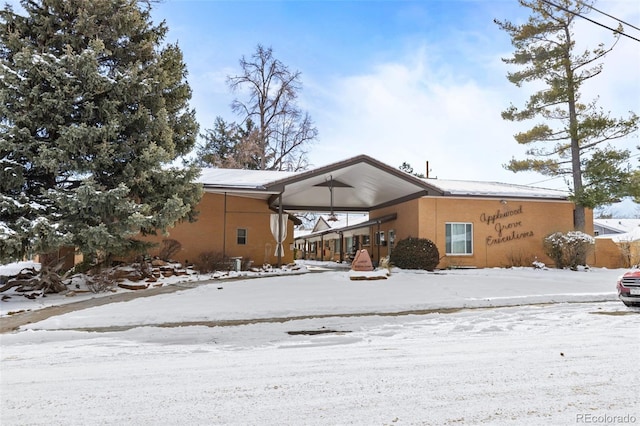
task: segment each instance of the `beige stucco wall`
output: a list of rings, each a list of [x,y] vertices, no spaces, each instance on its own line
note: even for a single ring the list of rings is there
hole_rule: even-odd
[[[573,230],[573,203],[565,201],[529,200],[503,200],[499,198],[486,198],[424,197],[416,200],[371,212],[371,218],[395,212],[399,215],[396,221],[384,225],[384,229],[396,229],[396,241],[412,236],[431,239],[438,247],[442,260],[438,267],[497,267],[516,266],[520,263],[524,266],[529,266],[532,260],[537,259],[551,266],[551,260],[545,256],[543,249],[543,240],[546,235],[558,231],[565,232]],[[446,255],[445,223],[469,223],[473,224],[473,253],[468,255]],[[592,235],[593,231],[592,211],[588,210],[586,219],[587,225],[586,233]],[[374,249],[373,256],[377,257]]]
[[[611,238],[596,238],[596,247],[594,255],[594,265],[600,267],[604,267],[612,269],[621,268],[626,268],[640,263],[640,241],[626,242],[615,243]]]
[[[179,253],[173,257],[182,262],[194,262],[201,253],[209,251],[217,253],[222,253],[230,257],[242,256],[245,260],[250,258],[256,266],[266,263],[276,265],[278,259],[275,255],[276,241],[270,231],[270,215],[275,213],[267,207],[267,203],[263,200],[219,194],[205,193],[197,207],[199,213],[197,221],[193,223],[183,222],[170,229],[168,236],[156,237],[152,239],[157,242],[167,238],[174,239],[180,242],[182,247]],[[293,252],[290,248],[293,242],[293,223],[288,220],[287,231],[287,236],[284,243],[284,255],[282,259],[283,263],[293,262]],[[247,230],[247,242],[244,246],[237,244],[237,231],[240,227]]]

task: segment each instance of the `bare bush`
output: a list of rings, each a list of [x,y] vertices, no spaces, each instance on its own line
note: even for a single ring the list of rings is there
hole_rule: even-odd
[[[230,260],[228,257],[219,252],[207,251],[201,253],[198,258],[194,264],[194,268],[201,273],[208,273],[216,271],[225,270],[229,270]]]
[[[133,267],[140,279],[148,278],[153,275],[153,268],[151,262],[144,258],[139,258],[136,262],[131,265]]]
[[[88,289],[93,293],[102,293],[110,291],[115,287],[116,283],[111,270],[107,269],[100,269],[89,275],[86,275],[85,282]]]
[[[617,244],[620,250],[623,262],[623,266],[627,268],[636,267],[640,267],[640,243],[632,241],[619,241]]]
[[[534,260],[535,260],[535,256],[533,256],[529,253],[522,250],[517,252],[513,251],[507,254],[507,268],[518,267],[526,267],[531,266]]]
[[[182,249],[182,244],[178,241],[174,239],[164,239],[162,242],[162,246],[159,253],[158,257],[165,261],[170,261],[174,255]]]

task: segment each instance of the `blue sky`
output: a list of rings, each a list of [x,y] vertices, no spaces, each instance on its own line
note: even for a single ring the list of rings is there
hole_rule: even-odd
[[[494,18],[520,23],[527,19],[530,10],[520,6],[516,0],[435,0],[321,1],[165,0],[153,4],[154,21],[166,20],[169,30],[166,41],[178,44],[183,51],[193,95],[191,106],[195,108],[202,131],[213,126],[216,115],[230,121],[238,120],[229,107],[235,95],[226,86],[225,77],[240,73],[238,61],[244,55],[249,57],[259,43],[273,48],[274,55],[291,69],[300,71],[303,87],[299,105],[310,114],[319,131],[319,138],[309,149],[310,163],[316,167],[365,153],[396,168],[406,161],[418,172],[424,172],[428,160],[431,177],[509,182],[564,188],[562,179],[551,180],[535,173],[511,173],[501,167],[513,157],[522,158],[525,149],[515,142],[512,135],[535,124],[503,121],[499,114],[512,103],[520,107],[532,92],[531,86],[519,89],[504,77],[509,69],[500,59],[513,53],[509,37],[492,22]],[[614,51],[605,58],[604,73],[585,84],[583,101],[599,96],[601,106],[618,117],[631,110],[640,113],[640,43],[623,37]],[[595,6],[640,28],[640,3],[635,0],[599,0]],[[611,32],[579,19],[575,30],[580,46],[585,48],[612,41]],[[612,27],[618,24],[595,12],[588,16]],[[637,137],[624,142],[624,146],[633,148],[640,143]],[[628,28],[629,33],[640,39],[640,31]]]
[[[494,18],[523,22],[530,14],[514,0],[335,1],[252,1],[166,0],[154,6],[154,19],[165,19],[169,27],[167,42],[177,42],[183,51],[194,95],[192,101],[202,130],[212,127],[216,115],[231,121],[237,120],[229,106],[234,97],[225,84],[225,76],[238,74],[241,55],[250,56],[258,43],[274,48],[274,55],[293,70],[301,70],[303,87],[299,103],[312,117],[319,131],[319,140],[310,147],[309,156],[312,166],[320,166],[364,153],[395,167],[406,161],[423,174],[429,160],[430,176],[451,179],[490,180],[530,184],[543,181],[539,186],[564,187],[562,179],[549,181],[543,176],[532,173],[517,174],[504,170],[502,166],[514,156],[521,157],[525,150],[514,141],[513,134],[534,124],[505,122],[499,114],[512,102],[520,106],[533,89],[519,89],[506,80],[507,67],[500,59],[513,53],[509,37],[492,22]],[[619,116],[630,110],[640,113],[640,43],[624,38],[606,60],[604,73],[585,88],[585,100],[599,95],[601,106]],[[612,0],[598,2],[596,7],[640,27],[640,6],[633,0]],[[612,40],[609,32],[585,21],[576,26],[576,33],[585,47]],[[592,12],[591,17],[609,25],[614,25],[608,18]],[[625,143],[632,148],[639,143],[637,137]]]

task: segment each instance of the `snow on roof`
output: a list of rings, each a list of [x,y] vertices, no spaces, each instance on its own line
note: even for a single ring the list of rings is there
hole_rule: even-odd
[[[317,220],[312,230],[294,230],[294,238],[299,238],[317,235],[326,234],[331,230],[338,230],[360,224],[369,221],[369,215],[357,213],[352,215],[346,214],[340,214],[336,215],[339,220],[337,221],[328,221],[329,215],[321,215]],[[318,226],[322,223],[328,225],[328,229],[322,226]]]
[[[553,189],[528,186],[496,182],[488,182],[457,180],[433,179],[424,179],[428,184],[437,188],[444,192],[445,195],[471,196],[488,196],[511,197],[543,198],[566,199],[569,195],[568,191]]]
[[[610,234],[604,235],[597,238],[605,238],[609,237],[613,241],[617,243],[624,242],[631,242],[640,241],[640,227],[633,229],[632,231],[620,234]]]
[[[266,170],[223,169],[221,168],[203,168],[197,182],[205,185],[226,187],[249,188],[261,188],[266,186],[273,182],[295,175],[298,172],[290,172]]]
[[[594,219],[594,225],[598,225],[609,229],[623,233],[631,232],[636,229],[640,228],[640,219]]]
[[[566,199],[569,195],[569,191],[496,182],[488,182],[457,180],[433,179],[422,179],[428,184],[443,192],[445,196],[471,196],[528,198]],[[210,187],[219,187],[245,189],[263,189],[271,184],[296,175],[302,172],[292,172],[264,170],[223,169],[218,168],[203,168],[197,182]]]
[[[339,219],[336,221],[332,221],[328,219],[330,215],[323,215],[321,216],[329,226],[332,229],[338,229],[354,225],[365,222],[369,219],[369,214],[356,214],[354,215],[340,214],[335,216]]]

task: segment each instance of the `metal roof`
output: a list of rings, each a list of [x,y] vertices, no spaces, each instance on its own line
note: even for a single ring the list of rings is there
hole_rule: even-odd
[[[299,211],[328,211],[332,210],[337,211],[366,211],[427,195],[441,195],[441,192],[422,180],[365,155],[361,155],[347,160],[304,172],[286,172],[222,169],[203,169],[199,181],[207,192],[236,194],[269,200],[269,205],[273,208],[278,208],[282,199],[282,208],[290,212]]]
[[[199,181],[207,192],[232,194],[268,200],[269,206],[273,209],[279,208],[281,203],[283,209],[290,212],[307,211],[366,212],[424,196],[459,196],[567,199],[567,193],[562,191],[509,184],[491,182],[451,181],[432,179],[421,179],[365,155],[361,155],[346,160],[304,172],[293,172],[223,169],[203,169]]]

